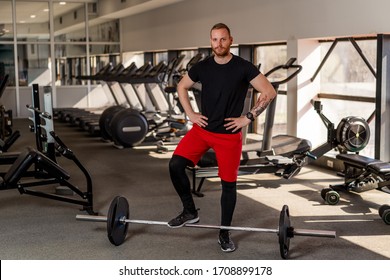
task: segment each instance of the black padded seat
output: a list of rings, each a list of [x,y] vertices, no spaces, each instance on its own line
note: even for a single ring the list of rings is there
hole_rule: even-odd
[[[380,174],[384,174],[386,177],[390,175],[390,163],[386,162],[378,162],[370,164],[367,166],[367,170],[374,172],[372,173]]]
[[[36,163],[40,165],[51,177],[56,178],[65,179],[69,179],[70,175],[62,168],[57,164],[47,157],[38,151],[30,147],[28,147],[25,151],[21,153],[16,160],[12,165],[5,175],[3,179],[3,185],[10,186],[15,186],[28,170],[32,164]]]
[[[302,154],[311,150],[312,146],[310,141],[305,139],[299,138],[294,136],[286,135],[279,135],[272,137],[272,148],[274,151],[275,155],[280,155],[288,157],[294,156],[292,155],[296,154]]]
[[[25,151],[21,152],[10,168],[5,175],[3,184],[13,186],[17,184],[20,178],[28,169],[33,163],[37,154],[35,150],[31,148],[27,148]]]
[[[280,155],[284,156],[289,157],[293,156],[295,154],[304,153],[311,150],[312,146],[310,141],[300,138],[294,136],[286,135],[279,135],[272,137],[272,148],[275,155]],[[242,153],[245,159],[253,159],[258,157],[257,152],[261,152],[262,141],[258,141],[256,142],[243,145]]]
[[[2,165],[13,164],[17,158],[18,158],[21,153],[19,152],[6,152],[4,153],[0,153],[0,165]]]
[[[336,158],[350,165],[361,168],[365,168],[369,165],[376,163],[381,163],[381,161],[376,159],[371,158],[356,154],[339,154],[335,156],[337,157]]]

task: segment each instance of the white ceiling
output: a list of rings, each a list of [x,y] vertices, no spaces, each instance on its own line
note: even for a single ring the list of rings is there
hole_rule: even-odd
[[[128,5],[124,4],[125,8],[110,11],[100,17],[96,18],[94,21],[101,22],[117,18],[125,17],[161,7],[184,0],[127,0]],[[16,0],[16,22],[28,24],[49,22],[49,16],[48,9],[49,7],[48,2],[20,1]],[[53,2],[54,18],[69,13],[83,6],[82,0],[78,2],[68,2],[64,5],[62,5],[58,2]],[[0,1],[0,24],[12,24],[12,8],[11,1]],[[108,2],[114,0],[100,0],[100,2],[106,2],[106,7]],[[35,15],[35,18],[32,18],[31,15]]]
[[[19,23],[43,23],[49,21],[49,14],[48,9],[49,7],[47,2],[32,2],[16,1],[16,21]],[[12,24],[12,9],[11,2],[1,1],[0,3],[1,7],[0,12],[0,23],[8,24]],[[56,17],[67,13],[84,5],[83,3],[69,3],[69,2],[64,5],[60,5],[59,3],[53,3],[54,16]],[[32,19],[31,15],[35,15],[36,17]]]

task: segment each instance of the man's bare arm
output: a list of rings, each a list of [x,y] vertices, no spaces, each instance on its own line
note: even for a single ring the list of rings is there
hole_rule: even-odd
[[[199,113],[194,112],[194,111],[191,105],[188,93],[188,90],[192,87],[194,83],[187,74],[180,80],[180,81],[177,87],[177,90],[180,102],[183,107],[186,114],[192,123],[199,125],[200,127],[204,127],[207,126],[207,117],[204,116]]]
[[[260,74],[254,78],[250,83],[260,94],[254,106],[250,111],[256,119],[267,107],[276,96],[277,93],[272,85],[267,79],[264,75]]]

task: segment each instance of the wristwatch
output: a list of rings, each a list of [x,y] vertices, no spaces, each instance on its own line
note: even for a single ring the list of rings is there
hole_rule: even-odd
[[[255,120],[254,115],[250,112],[249,111],[246,115],[246,117],[252,121],[254,121]]]

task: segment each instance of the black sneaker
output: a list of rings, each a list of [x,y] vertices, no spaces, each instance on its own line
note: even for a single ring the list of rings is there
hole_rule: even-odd
[[[186,224],[193,224],[199,222],[199,217],[197,212],[193,213],[190,213],[185,210],[180,214],[180,215],[173,219],[168,222],[168,226],[172,228],[176,228],[184,226]]]
[[[234,244],[230,237],[230,232],[228,231],[222,231],[221,233],[220,231],[218,242],[220,244],[222,252],[232,252],[236,249]]]

